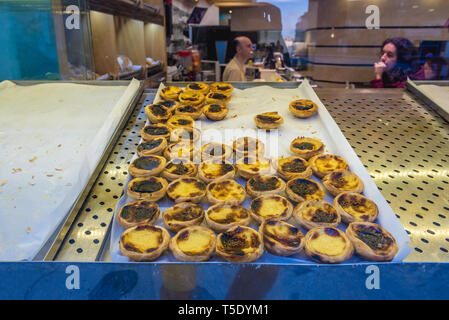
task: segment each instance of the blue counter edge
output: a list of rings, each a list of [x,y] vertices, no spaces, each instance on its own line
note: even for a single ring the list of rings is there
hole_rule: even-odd
[[[147,299],[235,300],[239,299],[262,300],[425,300],[445,300],[449,298],[449,263],[371,263],[328,265],[281,264],[183,263],[123,263],[101,262],[0,262],[1,285],[0,290],[0,300],[140,300]]]

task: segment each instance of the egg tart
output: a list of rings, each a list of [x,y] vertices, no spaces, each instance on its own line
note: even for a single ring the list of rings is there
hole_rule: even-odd
[[[278,128],[284,121],[282,117],[277,113],[279,112],[267,112],[260,114],[256,115],[254,119],[257,127],[261,129],[264,129],[269,130]]]
[[[146,177],[158,175],[164,168],[166,164],[166,160],[164,157],[156,155],[152,155],[148,156],[143,156],[139,157],[132,161],[130,165],[128,170],[132,177],[140,177],[144,178]]]
[[[165,167],[160,175],[169,181],[172,181],[184,177],[195,177],[198,171],[198,166],[194,163],[188,159],[177,158],[169,161],[165,166]]]
[[[218,179],[208,184],[206,193],[207,199],[209,203],[214,204],[224,202],[228,203],[241,204],[245,200],[246,194],[245,188],[238,183],[234,180],[230,179]]]
[[[201,134],[200,130],[194,127],[186,128],[182,127],[180,128],[176,128],[172,130],[170,138],[170,142],[174,143],[179,142],[197,142],[201,136]]]
[[[170,126],[169,128],[166,124],[158,123],[157,124],[153,124],[147,125],[141,129],[141,137],[146,141],[150,141],[156,138],[163,138],[167,139],[170,137],[171,131]]]
[[[157,203],[152,201],[144,200],[139,200],[128,203],[121,207],[118,213],[117,218],[118,223],[125,228],[133,227],[137,225],[144,224],[154,224],[158,218],[160,214],[160,209]]]
[[[376,204],[371,200],[364,196],[359,193],[351,192],[344,192],[346,193],[341,193],[335,197],[333,202],[334,206],[341,216],[343,222],[347,223],[354,222],[373,222],[377,219],[378,215],[378,208]]]
[[[205,214],[203,207],[199,204],[194,203],[190,202],[181,202],[163,211],[162,215],[164,222],[165,227],[170,231],[175,233],[184,228],[202,224]]]
[[[340,263],[352,257],[354,250],[352,243],[345,234],[345,233],[334,227],[317,227],[308,231],[305,237],[305,253],[314,260],[321,263]]]
[[[354,173],[350,171],[346,170],[337,170],[323,177],[322,182],[325,188],[331,195],[336,196],[341,193],[346,192],[351,192],[362,193],[364,188],[364,184],[362,180]]]
[[[119,243],[121,254],[128,257],[134,261],[153,261],[160,257],[160,256],[169,246],[170,235],[164,228],[153,225],[146,224],[140,225],[128,229],[124,231],[120,238]]]
[[[258,159],[254,157],[249,156],[241,158],[236,161],[236,165],[237,171],[240,176],[245,179],[249,179],[253,177],[258,175],[269,174],[271,170],[271,164],[269,159],[263,158]]]
[[[213,160],[219,160],[223,162],[225,162],[231,159],[232,157],[232,148],[224,144],[213,142],[212,142],[202,146],[201,151],[201,157],[202,161]]]
[[[263,158],[265,153],[265,144],[258,139],[251,137],[240,137],[234,141],[232,146],[236,156],[236,160],[244,157],[250,157]]]
[[[168,183],[164,178],[151,176],[147,178],[136,178],[131,180],[128,185],[127,190],[127,195],[134,199],[142,199],[154,201],[157,201],[164,197],[166,193]]]
[[[136,149],[138,156],[160,155],[167,146],[167,140],[164,138],[153,138],[153,139],[146,141],[145,140],[138,145]]]
[[[181,230],[170,240],[169,247],[176,259],[187,262],[192,262],[205,261],[209,260],[212,255],[215,251],[216,243],[216,234],[211,230],[202,226],[191,226],[193,227],[188,227]]]
[[[205,214],[205,218],[207,225],[215,231],[220,233],[225,231],[229,229],[234,226],[239,225],[247,226],[251,222],[251,217],[249,211],[241,205],[229,203],[218,203],[208,208]]]
[[[246,185],[246,190],[249,196],[253,198],[263,195],[268,194],[276,194],[280,195],[285,191],[286,183],[280,178],[273,175],[258,175],[260,176],[255,176],[247,180]]]
[[[302,226],[307,229],[312,229],[312,228],[325,226],[330,227],[337,227],[341,221],[341,217],[333,205],[326,201],[318,199],[311,200],[305,201],[297,205],[293,211],[293,216],[296,222]]]
[[[175,114],[178,115],[189,116],[193,119],[196,120],[200,118],[203,112],[202,106],[198,105],[192,105],[185,104],[178,106],[175,110]]]
[[[318,155],[313,157],[308,161],[312,169],[314,175],[320,178],[322,178],[326,175],[334,171],[339,170],[348,170],[349,167],[346,161],[341,157],[337,155],[325,154],[321,154],[323,155]]]
[[[266,194],[268,195],[263,195],[256,198],[251,201],[249,209],[251,215],[254,220],[260,223],[268,219],[287,220],[291,217],[293,209],[292,204],[285,198],[279,195]]]
[[[197,157],[200,158],[197,155],[198,151],[193,143],[185,142],[177,142],[179,143],[174,143],[169,145],[164,151],[163,154],[166,158],[170,160],[177,159],[186,159],[195,162],[197,162]]]
[[[264,220],[259,227],[259,232],[262,236],[264,247],[267,251],[275,255],[282,256],[289,256],[301,252],[304,246],[304,236],[298,228],[284,221],[278,220]]]
[[[178,128],[186,128],[188,129],[194,127],[194,120],[192,117],[185,115],[179,115],[174,114],[171,118],[167,120],[166,124],[169,128],[173,129]]]
[[[221,104],[208,104],[203,107],[203,112],[208,119],[210,120],[217,121],[221,120],[225,118],[229,111],[229,109],[225,106]]]
[[[157,103],[164,106],[173,114],[175,111],[176,107],[177,107],[181,104],[177,101],[173,100],[159,100]]]
[[[302,137],[297,137],[291,142],[290,147],[290,151],[296,155],[306,160],[310,159],[311,157],[315,156],[324,152],[324,145],[320,140],[316,138]]]
[[[169,86],[162,88],[160,91],[160,95],[163,99],[168,100],[178,100],[179,96],[183,91],[182,88],[181,88],[174,86]]]
[[[324,199],[325,193],[322,186],[317,182],[311,179],[307,179],[295,178],[296,179],[289,180],[286,185],[286,193],[289,199],[295,202],[300,202],[308,200],[319,199]]]
[[[203,104],[205,97],[203,94],[189,91],[188,91],[181,93],[178,98],[181,103],[181,104],[188,105],[193,105],[195,106]]]
[[[198,168],[198,177],[205,182],[208,183],[218,179],[234,179],[236,171],[234,165],[230,163],[224,162],[220,160],[216,161],[212,160],[206,160],[201,163]]]
[[[292,101],[289,105],[289,109],[292,114],[296,117],[301,118],[307,118],[313,115],[317,112],[318,108],[318,107],[313,101],[305,99],[299,99]]]
[[[145,107],[145,112],[150,122],[154,123],[158,123],[167,121],[172,115],[172,112],[165,106],[161,104],[151,104],[146,106]]]
[[[374,261],[389,261],[394,258],[398,251],[398,246],[393,236],[380,225],[370,222],[351,222],[346,230],[346,234],[354,246],[357,254],[358,255],[366,259]]]
[[[196,203],[200,202],[206,193],[206,184],[197,178],[191,177],[184,177],[173,181],[168,185],[167,190],[167,194],[170,199],[177,203],[184,202],[192,202]]]
[[[257,260],[263,253],[263,241],[260,233],[249,227],[237,225],[218,235],[217,240],[216,251],[217,255],[230,262],[251,262]]]
[[[310,178],[312,174],[312,170],[307,161],[299,156],[290,156],[292,157],[281,158],[276,161],[273,161],[273,165],[277,172],[280,177],[286,180],[289,180],[295,178]]]
[[[230,95],[224,94],[219,92],[215,92],[213,91],[209,93],[206,96],[205,100],[206,104],[221,104],[225,105],[229,102],[231,98]]]
[[[210,89],[211,91],[227,95],[228,96],[230,96],[233,90],[234,89],[232,84],[224,82],[215,82],[210,84]]]
[[[203,82],[192,82],[194,83],[190,83],[187,85],[185,90],[188,91],[198,93],[205,95],[209,92],[209,85]]]

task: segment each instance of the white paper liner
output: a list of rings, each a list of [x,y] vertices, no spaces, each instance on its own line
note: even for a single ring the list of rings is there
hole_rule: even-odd
[[[410,240],[399,221],[352,148],[327,110],[310,86],[306,79],[297,89],[278,89],[267,86],[258,86],[242,90],[234,89],[231,100],[228,105],[229,113],[225,119],[217,122],[208,120],[203,117],[195,122],[196,126],[202,131],[203,135],[201,145],[211,142],[222,142],[231,146],[233,140],[239,136],[252,136],[261,139],[266,145],[266,156],[288,156],[292,155],[289,149],[291,141],[298,136],[318,137],[326,145],[325,152],[342,156],[348,162],[350,169],[360,177],[365,185],[364,195],[375,202],[379,209],[378,223],[391,233],[396,240],[399,248],[398,254],[391,262],[401,262],[412,250],[408,245]],[[126,230],[117,221],[118,210],[124,205],[134,200],[126,195],[127,186],[132,177],[128,176],[124,189],[124,193],[116,205],[112,227],[110,252],[112,261],[121,262],[130,262],[129,258],[121,255],[119,247],[120,236]],[[255,126],[254,115],[270,111],[277,111],[284,119],[284,123],[277,132],[273,131],[264,136],[264,130],[258,130]],[[299,119],[294,117],[287,108],[291,101],[299,98],[310,99],[318,105],[318,114],[307,119]],[[303,253],[287,257],[281,257],[265,252],[255,263],[274,263],[289,264],[293,263],[316,264]],[[161,210],[161,214],[155,224],[164,227],[162,216],[164,210],[174,205],[174,202],[165,198],[157,203]],[[178,262],[168,249],[155,263],[165,263]],[[214,134],[228,129],[234,129],[235,136],[222,134],[223,140],[216,140],[219,136]],[[344,262],[349,264],[358,263],[373,263],[355,256]],[[227,262],[218,257],[214,257],[202,263]],[[324,200],[333,203],[333,197],[326,193]],[[247,198],[242,205],[248,209],[251,199]],[[159,92],[164,87],[162,83],[154,100],[159,101]],[[205,210],[210,206],[207,202],[203,200],[202,205]],[[246,181],[238,177],[237,181],[244,186]],[[287,222],[297,226],[296,222],[291,217]],[[253,220],[250,226],[257,230],[258,226]],[[344,231],[347,227],[342,223],[338,228]],[[305,236],[308,230],[300,228]],[[322,182],[318,178],[311,176],[315,181]],[[172,237],[174,233],[169,232]],[[135,155],[132,160],[138,157]]]
[[[17,85],[9,81],[0,82],[0,163],[0,255],[0,260],[5,261],[29,260],[33,258],[66,216],[91,176],[115,128],[118,124],[127,106],[135,94],[139,86],[139,81],[133,79],[128,86],[102,86],[66,83],[49,83],[26,86]]]

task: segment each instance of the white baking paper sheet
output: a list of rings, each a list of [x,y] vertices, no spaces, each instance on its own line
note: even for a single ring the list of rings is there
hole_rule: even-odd
[[[443,86],[432,84],[418,84],[408,79],[408,84],[412,86],[416,90],[420,92],[440,108],[439,109],[434,110],[449,122],[449,86]]]
[[[373,200],[379,206],[379,216],[377,221],[395,237],[400,250],[392,262],[400,262],[410,253],[411,249],[408,245],[409,238],[395,215],[337,125],[306,80],[297,89],[278,89],[267,86],[258,86],[242,90],[234,89],[231,100],[228,105],[229,109],[228,115],[224,120],[216,122],[208,120],[204,117],[196,121],[196,125],[203,133],[201,145],[211,142],[220,142],[231,145],[233,140],[239,136],[252,136],[260,139],[266,144],[266,157],[287,156],[292,155],[289,149],[291,141],[298,136],[316,137],[322,140],[326,146],[325,152],[342,156],[348,162],[350,169],[362,179],[365,185],[364,195]],[[123,195],[119,200],[115,209],[114,218],[112,228],[110,252],[112,261],[123,262],[129,262],[129,258],[121,255],[119,247],[119,239],[125,229],[117,223],[117,213],[122,206],[134,200],[126,195],[127,184],[132,178],[128,176]],[[257,114],[276,110],[284,119],[284,123],[279,129],[266,134],[265,130],[257,130],[253,118]],[[295,118],[289,111],[288,106],[291,101],[298,98],[311,99],[318,105],[318,114],[306,119]],[[279,257],[266,252],[255,263],[316,263],[302,253],[287,257]],[[178,262],[168,249],[156,262],[161,263]],[[165,199],[158,202],[161,212],[174,205],[173,201]],[[373,263],[354,256],[344,263]],[[214,257],[205,263],[226,262],[218,257]],[[324,200],[333,203],[333,197],[327,193]],[[162,213],[155,225],[163,226]],[[248,197],[242,205],[248,208],[251,201]],[[203,200],[202,204],[205,210],[210,206],[207,202]],[[246,181],[238,177],[237,182],[244,185]],[[253,221],[250,226],[258,230],[258,225]],[[345,230],[346,225],[340,224],[339,229]],[[292,217],[288,222],[297,225]],[[307,230],[301,228],[305,236]],[[316,181],[321,182],[318,178],[312,176]],[[158,93],[154,101],[159,99]]]
[[[133,79],[128,86],[104,86],[64,83],[50,83],[22,86],[9,81],[0,82],[0,260],[7,261],[29,260],[33,258],[66,216],[91,176],[114,130],[139,86],[139,81]]]

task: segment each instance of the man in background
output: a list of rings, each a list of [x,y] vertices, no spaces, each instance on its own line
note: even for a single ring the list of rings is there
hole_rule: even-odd
[[[231,61],[227,64],[223,74],[223,81],[246,81],[245,70],[245,64],[248,59],[252,56],[252,42],[248,37],[242,36],[234,39],[235,49],[236,47],[236,53]]]

